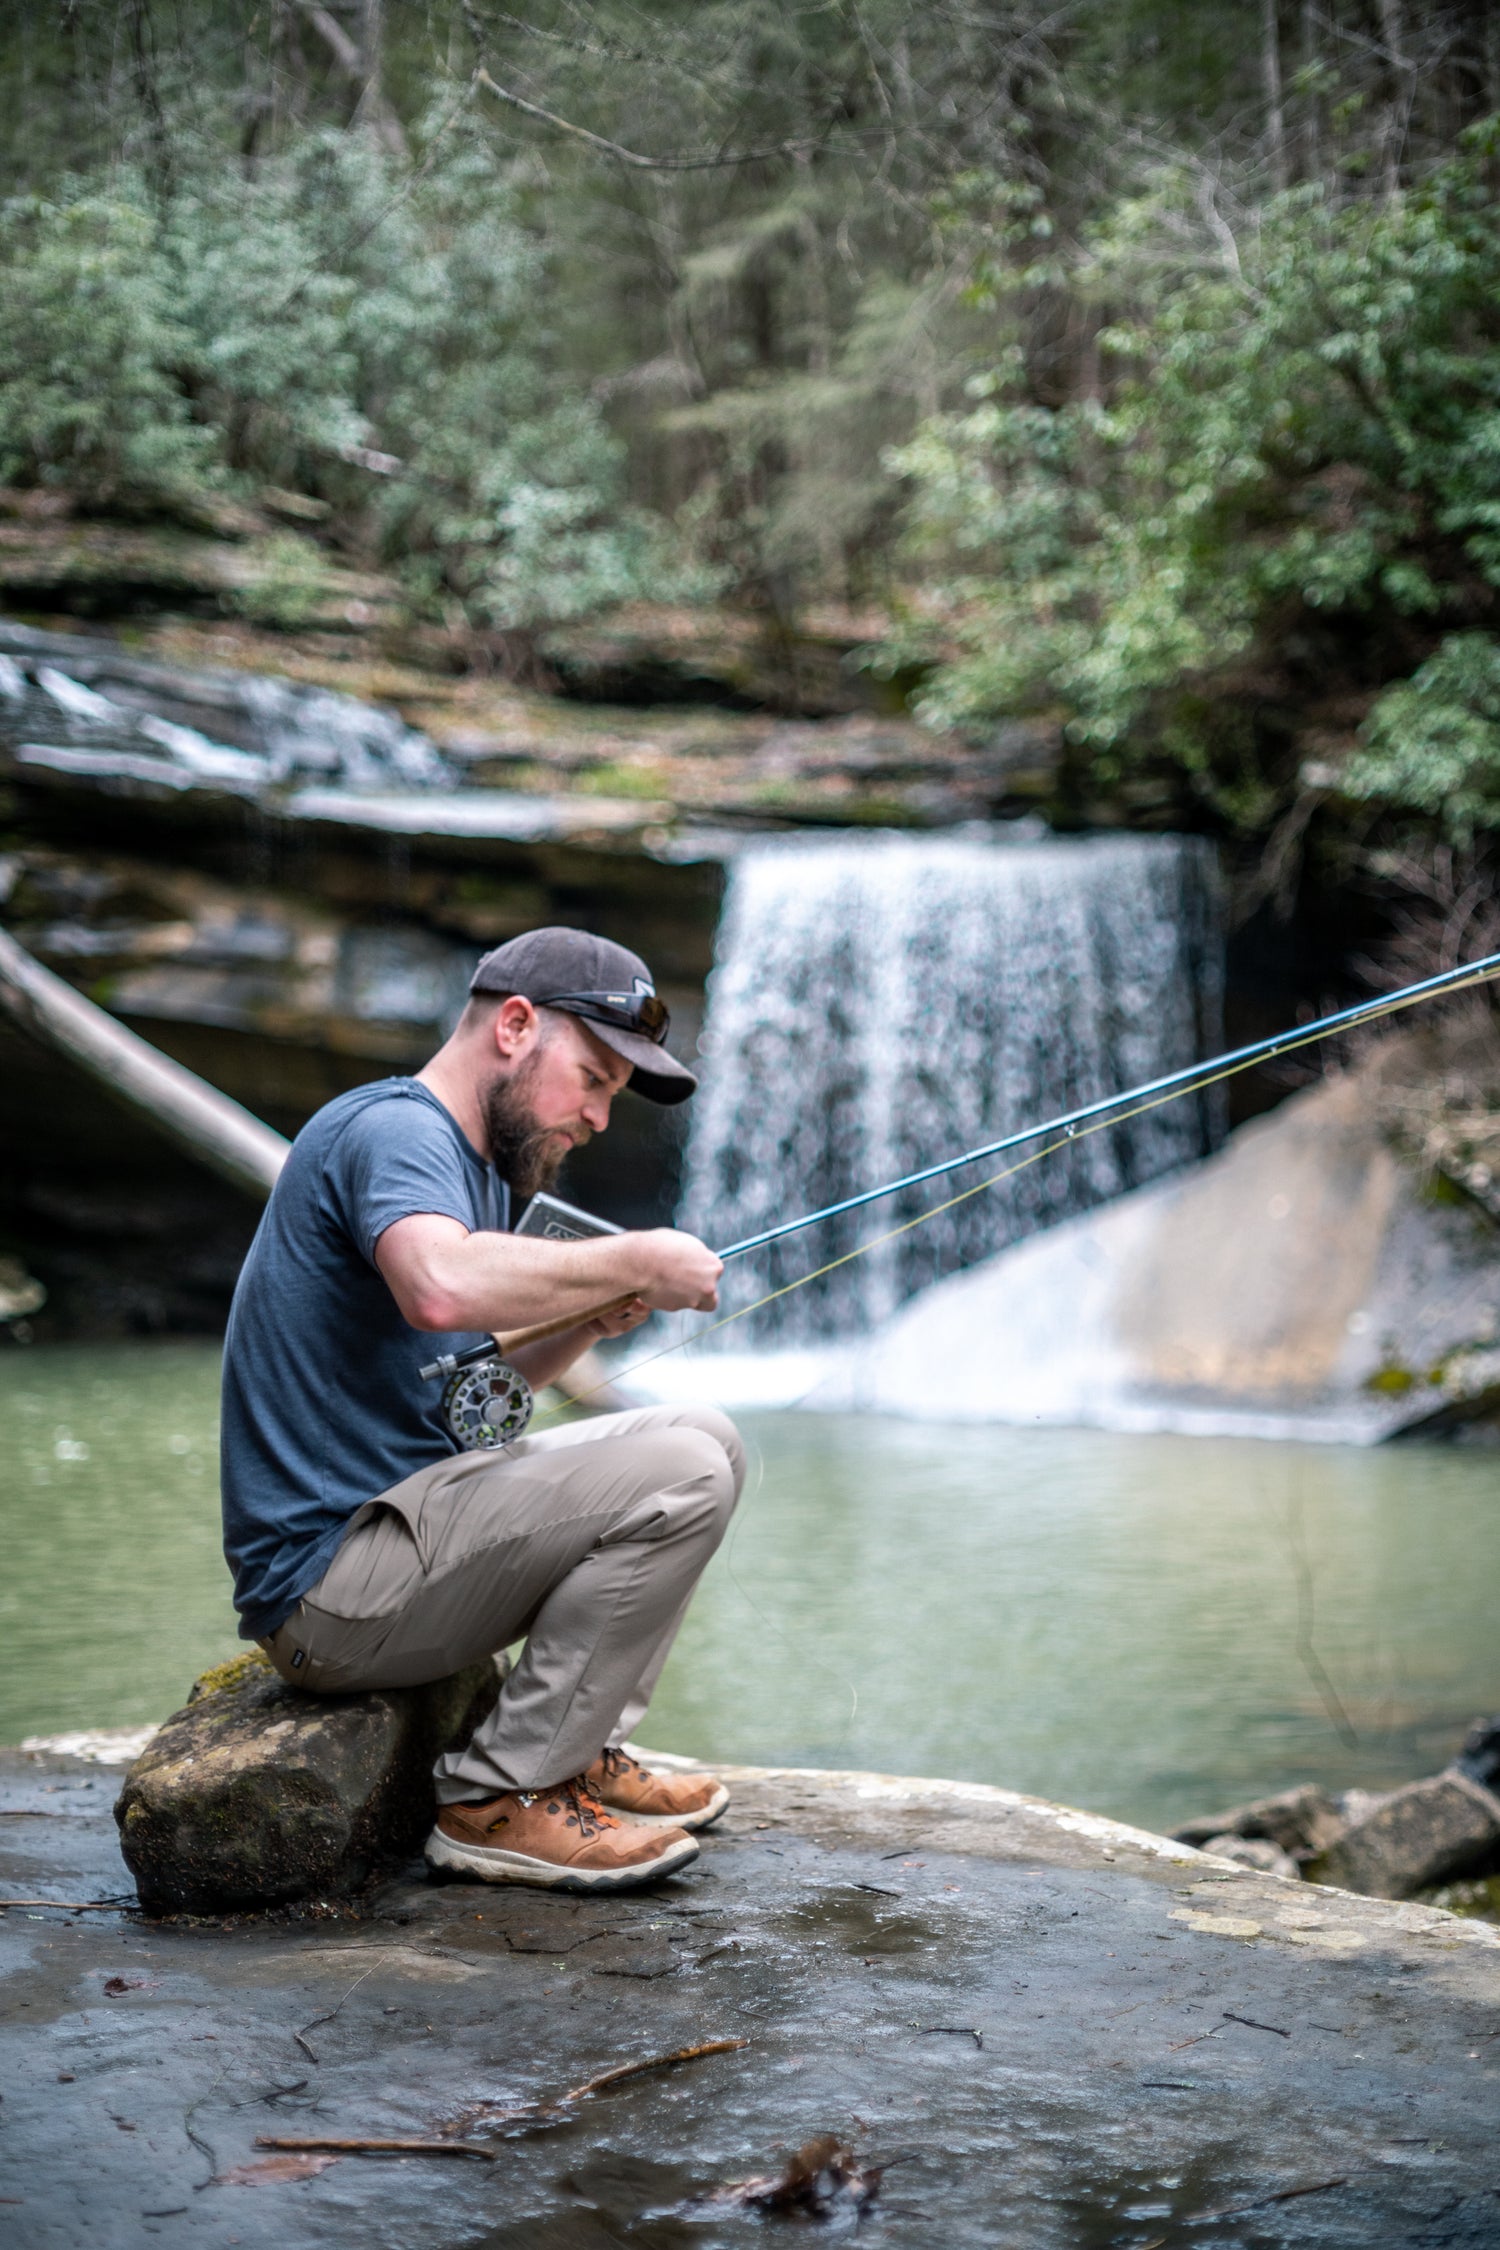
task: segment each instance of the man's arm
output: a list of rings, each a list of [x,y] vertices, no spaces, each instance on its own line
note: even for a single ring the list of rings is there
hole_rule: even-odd
[[[721,1261],[695,1237],[672,1229],[656,1229],[572,1242],[498,1232],[469,1232],[459,1221],[431,1213],[402,1218],[384,1231],[375,1244],[375,1261],[408,1324],[428,1332],[509,1331],[573,1313],[583,1323],[603,1305],[624,1296],[635,1296],[652,1310],[715,1309]],[[573,1358],[592,1337],[580,1336],[568,1355]]]

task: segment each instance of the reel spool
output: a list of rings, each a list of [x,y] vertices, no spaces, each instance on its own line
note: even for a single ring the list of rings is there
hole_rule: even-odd
[[[448,1429],[461,1451],[500,1449],[523,1435],[534,1412],[534,1395],[524,1377],[498,1357],[491,1357],[457,1369],[447,1382],[441,1406]]]

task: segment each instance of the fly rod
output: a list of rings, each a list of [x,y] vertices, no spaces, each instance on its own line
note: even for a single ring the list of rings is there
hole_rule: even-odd
[[[1059,1132],[1070,1137],[1079,1127],[1120,1108],[1161,1097],[1274,1057],[1289,1047],[1308,1044],[1448,990],[1500,974],[1500,952],[1472,963],[1184,1068],[1013,1133],[745,1238],[716,1253],[723,1262],[784,1238],[816,1224],[950,1174],[966,1166],[1013,1151],[1031,1141]]]
[[[1066,1139],[1130,1106],[1146,1106],[1207,1085],[1259,1062],[1375,1020],[1442,993],[1488,980],[1500,973],[1500,952],[1420,981],[1094,1101],[741,1239],[716,1253],[723,1263],[855,1210],[1054,1135]],[[420,1371],[424,1378],[449,1377],[443,1405],[449,1426],[461,1446],[496,1446],[518,1437],[530,1419],[533,1399],[524,1378],[503,1363],[505,1354],[624,1308],[638,1293],[629,1292],[586,1313],[563,1316],[489,1339],[458,1354],[446,1354]]]

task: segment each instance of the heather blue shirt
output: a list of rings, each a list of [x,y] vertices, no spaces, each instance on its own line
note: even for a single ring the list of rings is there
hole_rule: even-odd
[[[441,1417],[442,1383],[419,1378],[421,1365],[482,1338],[416,1331],[406,1323],[374,1261],[374,1245],[386,1228],[411,1214],[444,1214],[473,1231],[508,1228],[509,1188],[475,1150],[439,1100],[414,1078],[390,1078],[344,1093],[315,1114],[297,1137],[249,1251],[234,1297],[224,1352],[221,1453],[224,1541],[245,1639],[274,1632],[327,1569],[351,1516],[362,1504],[457,1448]]]

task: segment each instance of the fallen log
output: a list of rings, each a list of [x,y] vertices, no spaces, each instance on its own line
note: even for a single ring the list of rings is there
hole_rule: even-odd
[[[0,1006],[24,1032],[68,1057],[122,1101],[145,1114],[183,1149],[223,1177],[262,1200],[270,1195],[290,1147],[285,1138],[191,1071],[158,1051],[39,963],[7,933],[0,930]]]

